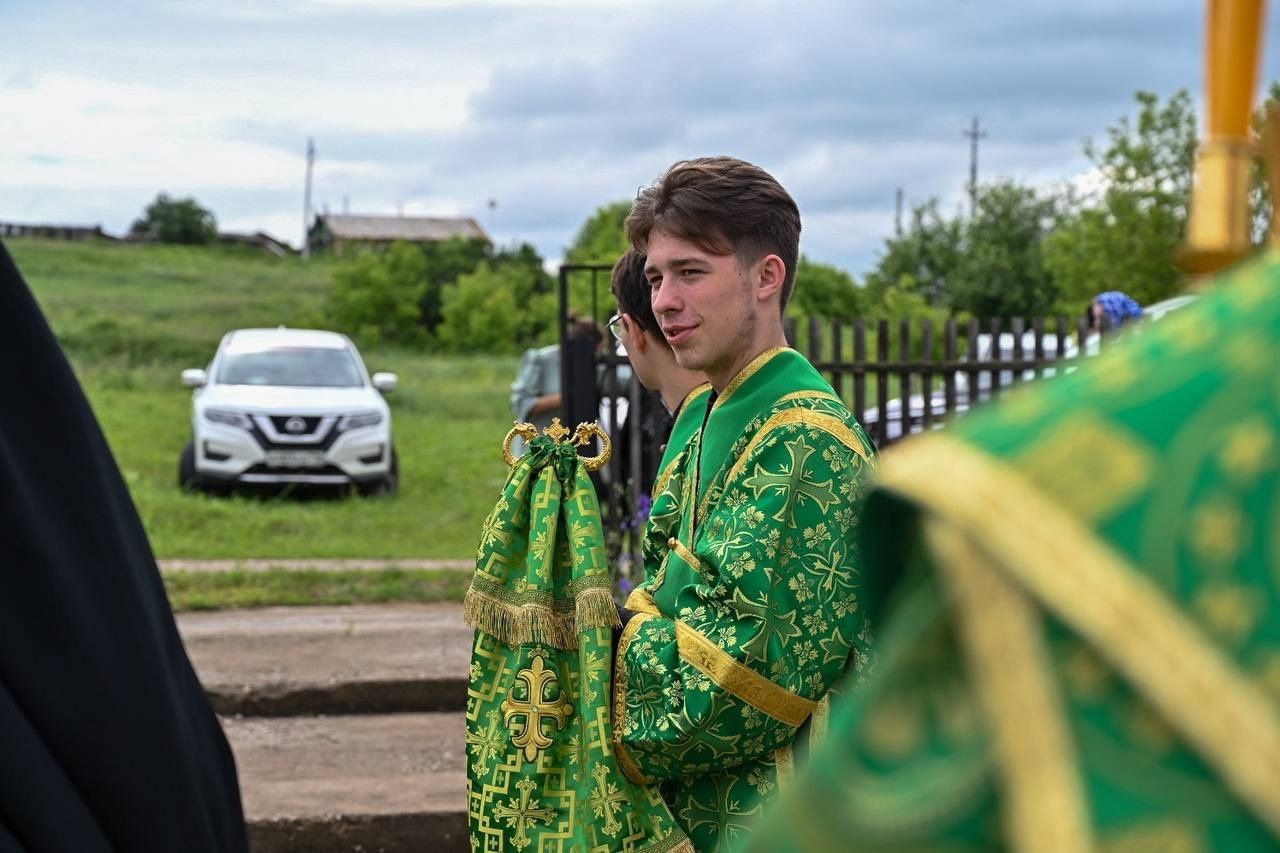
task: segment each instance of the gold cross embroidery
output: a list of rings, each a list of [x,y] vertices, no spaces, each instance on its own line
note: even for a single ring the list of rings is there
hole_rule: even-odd
[[[517,672],[517,681],[524,684],[526,697],[522,700],[516,697],[517,685],[513,685],[502,704],[504,723],[510,729],[515,722],[512,739],[516,746],[522,748],[526,761],[532,762],[536,760],[540,751],[552,745],[553,740],[542,732],[544,720],[554,723],[556,731],[562,729],[572,712],[572,704],[560,689],[556,672],[546,668],[542,655],[535,655],[532,666]]]
[[[499,820],[506,819],[508,827],[517,829],[512,843],[518,850],[522,850],[530,844],[531,840],[527,832],[530,824],[534,819],[548,824],[556,815],[556,809],[549,807],[539,808],[539,801],[530,799],[531,794],[538,784],[531,779],[525,778],[515,784],[519,792],[519,799],[514,798],[496,806],[494,813]]]

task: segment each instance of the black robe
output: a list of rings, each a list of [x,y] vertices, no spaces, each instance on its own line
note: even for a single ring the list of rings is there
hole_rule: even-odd
[[[111,453],[85,397],[38,306],[4,247],[0,244],[0,574],[0,851],[179,853],[248,850],[233,756],[183,648],[143,526]]]

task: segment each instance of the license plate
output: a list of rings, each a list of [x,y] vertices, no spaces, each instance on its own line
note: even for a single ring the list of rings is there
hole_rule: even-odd
[[[322,453],[315,451],[268,451],[265,455],[265,463],[268,467],[277,468],[311,468],[322,467],[326,464]]]

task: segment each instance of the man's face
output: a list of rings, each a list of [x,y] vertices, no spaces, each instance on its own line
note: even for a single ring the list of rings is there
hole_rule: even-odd
[[[649,236],[645,274],[650,283],[653,312],[673,350],[677,363],[683,368],[704,371],[715,386],[719,389],[749,361],[759,307],[750,280],[750,271],[741,269],[736,256],[711,254],[692,243],[655,229]]]

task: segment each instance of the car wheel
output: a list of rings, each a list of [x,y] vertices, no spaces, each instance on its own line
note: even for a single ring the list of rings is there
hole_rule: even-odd
[[[388,474],[384,477],[366,484],[361,484],[359,488],[360,494],[364,496],[395,496],[398,491],[398,454],[393,446],[391,453],[391,461]]]
[[[194,440],[189,440],[184,448],[180,457],[178,473],[178,484],[183,491],[190,492],[202,490],[204,486],[196,470],[195,463],[195,453]]]

